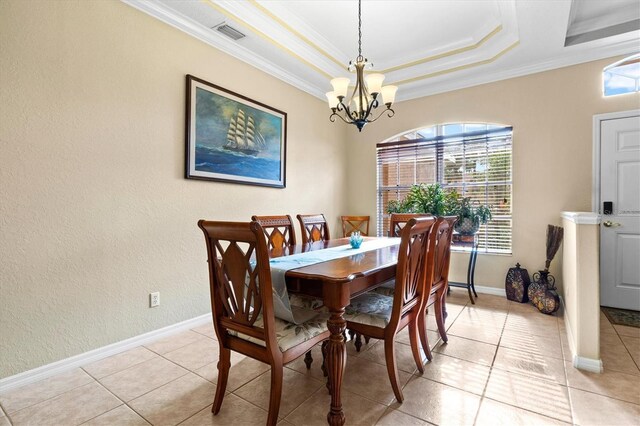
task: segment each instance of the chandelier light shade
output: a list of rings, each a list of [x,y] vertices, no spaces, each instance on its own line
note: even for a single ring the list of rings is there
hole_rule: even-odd
[[[348,124],[354,124],[360,132],[366,124],[375,121],[385,113],[391,118],[395,113],[391,107],[395,100],[397,87],[392,85],[382,86],[385,76],[379,73],[372,73],[364,74],[365,68],[372,68],[372,64],[362,55],[362,37],[361,0],[358,0],[358,31],[359,35],[358,44],[358,55],[356,59],[349,62],[348,70],[356,74],[355,87],[350,87],[351,79],[344,77],[335,78],[330,81],[334,90],[326,93],[328,103],[331,110],[330,121],[334,123],[337,117]],[[380,100],[387,107],[374,118],[374,111],[380,104]],[[347,98],[348,91],[351,91],[351,96]]]

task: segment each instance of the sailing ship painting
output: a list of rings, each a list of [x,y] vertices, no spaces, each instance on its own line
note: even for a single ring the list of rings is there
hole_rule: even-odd
[[[240,152],[249,155],[256,155],[266,147],[266,141],[260,132],[255,129],[255,121],[252,116],[246,117],[244,110],[238,109],[237,113],[230,121],[227,136],[227,142],[223,148],[230,151]]]
[[[187,114],[187,161],[185,177],[195,179],[202,179],[277,187],[281,188],[285,187],[286,113],[275,109],[191,76],[187,76],[188,85]]]

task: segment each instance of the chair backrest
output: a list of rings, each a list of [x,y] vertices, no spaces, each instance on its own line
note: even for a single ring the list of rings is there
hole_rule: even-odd
[[[424,217],[428,217],[433,216],[428,214],[402,213],[392,213],[390,216],[390,220],[389,237],[400,237],[402,229],[406,226],[407,222],[415,218]]]
[[[453,233],[453,226],[458,218],[454,216],[450,216],[442,218],[443,223],[439,224],[437,228],[435,226],[435,244],[433,278],[433,283],[434,285],[442,281],[448,281],[451,246],[451,242]]]
[[[302,236],[302,243],[305,244],[318,241],[326,241],[330,240],[330,234],[327,222],[323,214],[302,215],[298,213],[297,218],[300,224]]]
[[[369,236],[369,228],[370,216],[341,216],[342,225],[343,233],[343,237],[348,237],[355,231],[359,231],[362,236]]]
[[[435,217],[411,218],[402,230],[397,263],[393,310],[391,315],[390,326],[395,327],[402,317],[409,311],[413,309],[417,312],[428,295],[425,288],[427,276],[431,271],[433,263],[433,253],[428,249],[432,245],[432,230],[436,221]]]
[[[283,250],[288,247],[296,245],[296,237],[293,222],[291,216],[287,215],[265,216],[258,216],[254,215],[251,220],[258,222],[263,229],[267,240],[268,249],[274,254],[283,255]]]
[[[268,252],[263,228],[255,221],[249,223],[233,222],[218,222],[199,220],[198,225],[204,233],[207,247],[211,300],[214,326],[218,339],[228,340],[232,338],[226,331],[231,330],[265,341],[267,348],[278,348],[275,336],[275,320],[273,308],[272,287]],[[261,313],[263,318],[264,328],[256,327],[254,324]]]

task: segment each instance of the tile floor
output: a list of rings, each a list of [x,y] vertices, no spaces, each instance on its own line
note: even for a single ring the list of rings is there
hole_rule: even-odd
[[[439,342],[432,317],[429,322],[429,336],[435,359],[426,365],[424,374],[417,373],[405,333],[400,333],[396,350],[405,400],[402,405],[395,401],[387,376],[382,345],[373,340],[358,354],[350,342],[342,398],[347,424],[378,425],[542,425],[551,424],[610,425],[640,425],[640,329],[613,325],[601,315],[602,356],[606,372],[600,375],[575,370],[571,364],[564,322],[561,317],[541,315],[532,305],[509,302],[503,298],[481,294],[476,305],[471,305],[464,292],[455,289],[448,301],[448,345]],[[269,367],[235,353],[225,400],[220,414],[214,417],[210,411],[216,383],[218,346],[211,325],[205,325],[0,395],[0,426],[30,424],[77,425],[259,425],[265,423],[269,389]],[[280,411],[280,425],[324,425],[329,401],[320,367],[320,349],[313,349],[314,365],[307,371],[301,358],[285,367],[283,396]]]

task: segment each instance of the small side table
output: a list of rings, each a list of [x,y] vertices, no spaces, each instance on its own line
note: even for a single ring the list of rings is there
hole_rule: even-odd
[[[448,294],[450,291],[450,287],[458,287],[467,288],[470,300],[475,305],[474,294],[476,299],[478,296],[475,289],[474,282],[474,276],[478,250],[478,242],[477,235],[468,236],[454,233],[452,237],[452,247],[461,247],[470,249],[470,254],[467,275],[467,283],[449,282],[449,287]]]

